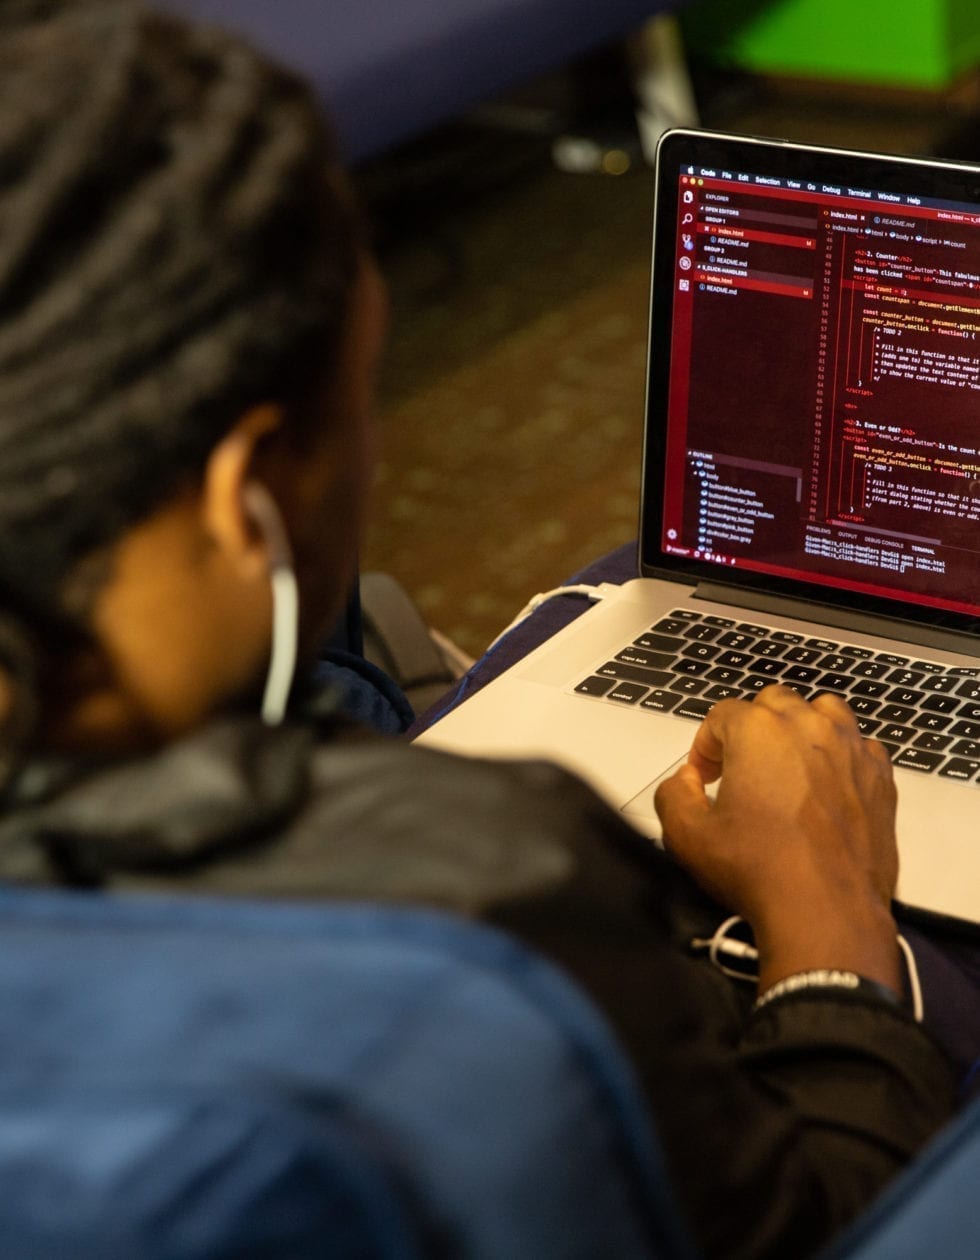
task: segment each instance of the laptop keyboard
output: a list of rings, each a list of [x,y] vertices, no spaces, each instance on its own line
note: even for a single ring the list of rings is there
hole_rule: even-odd
[[[648,711],[701,721],[715,702],[730,697],[750,699],[765,686],[778,682],[811,699],[827,691],[841,696],[853,710],[862,733],[884,743],[895,766],[975,784],[980,778],[980,668],[955,668],[933,662],[676,608],[575,687],[576,693]]]

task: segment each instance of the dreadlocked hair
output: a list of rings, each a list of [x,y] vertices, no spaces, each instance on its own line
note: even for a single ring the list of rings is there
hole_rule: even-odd
[[[77,615],[68,615],[61,596],[73,568],[151,512],[204,467],[209,451],[250,405],[275,400],[299,410],[320,382],[328,381],[342,338],[360,245],[359,225],[328,134],[305,84],[227,33],[152,14],[125,0],[2,0],[0,18],[0,672],[22,682],[38,672],[28,658],[40,642],[81,632]],[[15,735],[21,744],[31,697],[4,706],[0,687],[0,753]]]

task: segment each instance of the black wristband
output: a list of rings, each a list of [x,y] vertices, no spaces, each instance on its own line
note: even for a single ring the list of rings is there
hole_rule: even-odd
[[[887,986],[859,975],[853,971],[834,969],[815,969],[790,975],[777,982],[759,996],[753,1006],[753,1013],[757,1012],[780,1000],[806,993],[833,992],[866,998],[898,1008],[904,1008],[905,1004],[900,996]]]

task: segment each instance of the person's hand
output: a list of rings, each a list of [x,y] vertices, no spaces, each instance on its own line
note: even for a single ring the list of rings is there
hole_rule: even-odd
[[[809,704],[790,689],[774,686],[762,691],[751,704],[733,699],[716,704],[698,730],[687,763],[657,790],[655,805],[662,822],[666,847],[715,898],[751,922],[760,951],[760,986],[765,987],[792,972],[823,966],[849,969],[899,989],[896,931],[890,908],[898,871],[895,825],[896,792],[887,751],[876,741],[862,739],[849,707],[837,697],[824,694]],[[715,802],[706,795],[704,786],[722,776]]]

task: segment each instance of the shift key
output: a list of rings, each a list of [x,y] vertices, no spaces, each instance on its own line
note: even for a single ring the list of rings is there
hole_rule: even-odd
[[[674,677],[670,673],[641,667],[616,660],[608,662],[594,671],[599,677],[611,677],[619,680],[645,683],[652,687],[663,687]]]

